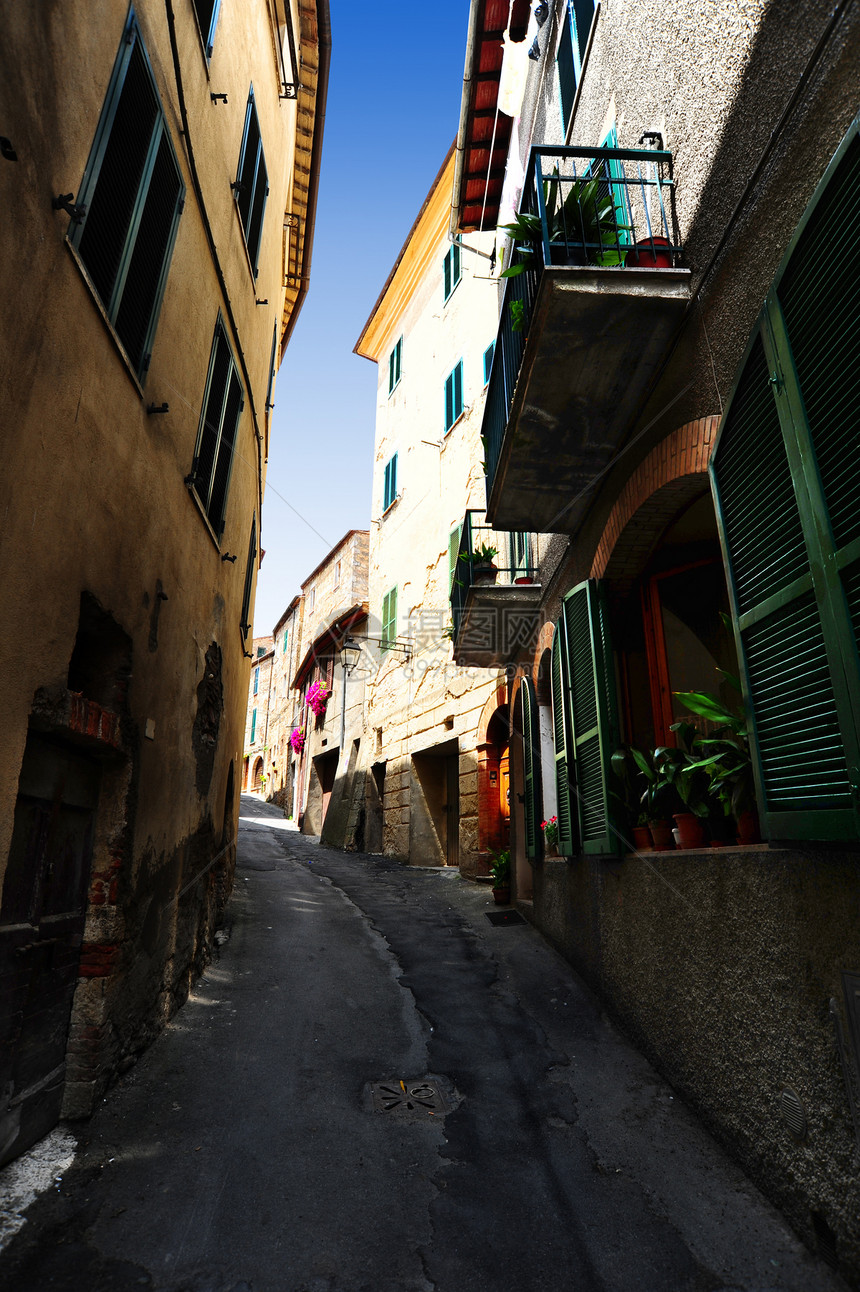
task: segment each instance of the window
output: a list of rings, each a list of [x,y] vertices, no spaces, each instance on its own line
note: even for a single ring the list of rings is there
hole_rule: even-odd
[[[463,364],[461,359],[446,380],[445,385],[445,434],[450,431],[463,412]]]
[[[569,128],[576,91],[582,72],[582,64],[586,52],[597,0],[568,0],[567,12],[562,21],[562,30],[559,44],[557,62],[562,120],[565,136]]]
[[[210,359],[196,450],[189,480],[218,539],[223,534],[226,512],[226,506],[239,420],[244,404],[244,392],[220,316],[216,326]]]
[[[387,511],[397,499],[397,453],[395,453],[388,462],[385,468],[384,481],[384,488],[383,511]]]
[[[333,580],[333,584],[334,588],[338,588],[340,584],[341,572],[341,568],[342,564],[340,560],[336,562],[334,567]]]
[[[257,554],[256,525],[256,516],[253,517],[251,528],[241,614],[240,621],[240,627],[243,638],[246,642],[251,629],[250,615],[252,598],[254,569]]]
[[[385,596],[383,601],[381,645],[380,650],[386,652],[395,641],[397,633],[397,589],[395,585]]]
[[[461,279],[461,254],[459,244],[453,243],[445,254],[443,266],[444,301],[448,300]]]
[[[266,649],[262,646],[258,646],[256,649],[256,652],[258,659],[266,654]]]
[[[283,653],[286,654],[288,649],[288,645],[289,637],[288,631],[285,631],[283,639]]]
[[[250,736],[250,743],[253,744],[255,740],[256,725],[257,717],[257,711],[255,707],[252,712],[252,716]]]
[[[315,587],[311,587],[307,593],[307,607],[309,612],[314,611],[315,599]]]
[[[601,583],[592,579],[575,587],[565,596],[553,639],[551,659],[552,698],[560,852],[567,857],[577,853],[615,855],[624,847],[610,816],[610,755],[619,746],[613,660],[609,639],[608,617]]]
[[[860,391],[860,374],[856,362],[856,333],[860,278],[856,264],[832,253],[860,217],[860,136],[856,122],[831,164],[808,209],[755,328],[717,438],[710,467],[726,562],[744,691],[752,716],[753,761],[765,835],[775,839],[857,839],[860,802],[860,667],[857,650],[860,633],[860,461],[856,449],[856,412]]]
[[[259,124],[252,87],[249,94],[242,144],[236,181],[233,188],[255,279],[257,274],[264,213],[269,189]]]
[[[401,374],[402,350],[403,340],[402,336],[397,342],[389,357],[389,385],[388,389],[390,395],[400,380]]]
[[[260,670],[258,666],[254,671],[253,693],[255,697],[258,693],[259,685],[259,678]]]
[[[483,361],[484,386],[488,385],[490,378],[495,347],[495,340],[490,345],[484,352]]]
[[[74,222],[69,235],[139,380],[145,380],[185,190],[138,25],[132,12],[113,72],[77,201],[86,210],[82,220]]]
[[[530,561],[530,533],[517,531],[509,534],[509,558],[513,578],[522,578],[528,576],[531,570]]]
[[[220,0],[192,0],[201,36],[206,52],[207,59],[211,59],[214,46],[214,36],[220,5]]]

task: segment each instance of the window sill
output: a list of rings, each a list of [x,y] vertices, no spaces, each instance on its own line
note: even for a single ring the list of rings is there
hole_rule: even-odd
[[[443,300],[443,308],[447,306],[462,281],[462,275],[453,286],[450,293]]]
[[[393,501],[385,508],[381,514],[380,520],[383,520],[390,514],[400,501],[403,495],[402,492],[397,494]]]
[[[458,424],[465,418],[467,409],[464,408],[449,428],[445,430],[444,434],[445,440],[450,435]],[[443,444],[444,446],[444,439]]]
[[[108,316],[102,301],[78,252],[67,235],[64,238],[66,247],[84,282],[124,368],[140,400],[145,398],[143,386],[126,351],[122,342]]]

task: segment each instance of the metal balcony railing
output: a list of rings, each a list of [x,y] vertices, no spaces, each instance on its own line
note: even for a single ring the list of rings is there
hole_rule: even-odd
[[[623,270],[630,267],[659,269],[676,267],[681,253],[673,205],[672,153],[666,150],[537,146],[531,152],[519,212],[512,230],[512,259],[503,275],[506,279],[498,333],[488,387],[482,428],[489,493],[495,476],[542,272],[548,267],[574,266]]]
[[[534,562],[532,535],[524,533],[514,533],[496,530],[486,524],[484,510],[471,509],[465,514],[456,564],[453,574],[451,593],[453,639],[456,646],[470,590],[477,585],[476,570],[481,565],[480,556],[481,549],[496,548],[496,554],[491,558],[497,574],[488,581],[493,585],[510,586],[519,581],[534,582],[537,572]]]

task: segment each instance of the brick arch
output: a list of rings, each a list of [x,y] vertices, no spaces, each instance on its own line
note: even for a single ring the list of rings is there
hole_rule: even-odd
[[[685,424],[674,431],[652,450],[627,481],[613,507],[596,552],[591,571],[593,578],[608,577],[622,579],[639,573],[663,531],[687,501],[691,501],[701,492],[719,421],[719,416],[708,416]]]

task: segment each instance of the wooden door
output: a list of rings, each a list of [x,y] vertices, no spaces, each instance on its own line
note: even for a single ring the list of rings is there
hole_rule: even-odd
[[[67,1037],[82,942],[99,780],[98,766],[86,756],[31,733],[26,746],[16,804],[12,841],[0,904],[0,1165],[14,1158],[48,1132],[59,1119],[64,1086]]]

